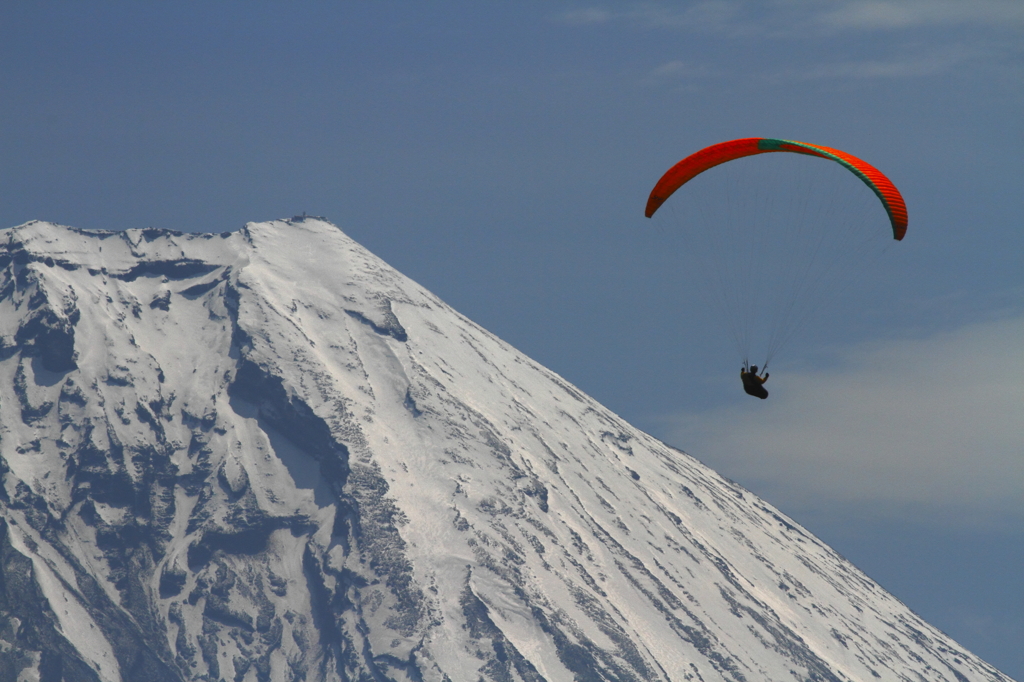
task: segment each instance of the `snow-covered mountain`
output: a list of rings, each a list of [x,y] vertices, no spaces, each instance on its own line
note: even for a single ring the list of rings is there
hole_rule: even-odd
[[[561,378],[481,329],[320,219],[295,218],[216,235],[147,230],[93,233],[36,221],[0,234],[0,681],[141,681],[220,680],[599,681],[1009,681],[1006,677],[943,635],[778,510],[689,457],[632,427]]]

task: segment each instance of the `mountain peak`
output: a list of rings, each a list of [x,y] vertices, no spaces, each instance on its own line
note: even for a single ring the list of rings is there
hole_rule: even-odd
[[[151,229],[96,233],[36,221],[5,231],[0,260],[0,678],[110,680],[779,680],[1009,680],[929,625],[785,515],[687,455],[636,429],[564,380],[477,326],[319,218],[302,216],[219,234],[190,234]]]

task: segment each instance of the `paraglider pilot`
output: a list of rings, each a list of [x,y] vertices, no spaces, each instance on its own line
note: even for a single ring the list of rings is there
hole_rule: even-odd
[[[763,399],[768,398],[768,393],[763,385],[767,380],[769,375],[766,371],[763,377],[758,375],[758,368],[755,364],[748,371],[745,366],[741,370],[740,375],[744,390],[749,395]]]

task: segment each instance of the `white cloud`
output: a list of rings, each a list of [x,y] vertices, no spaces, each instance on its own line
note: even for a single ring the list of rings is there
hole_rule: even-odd
[[[978,522],[987,524],[1024,515],[1024,316],[970,326],[926,339],[881,342],[845,349],[836,369],[774,373],[768,385],[772,396],[763,402],[739,394],[734,406],[676,417],[669,431],[672,440],[722,473],[763,493],[782,507],[823,510],[833,506],[856,507],[883,515],[894,512],[939,514],[945,522]]]
[[[668,82],[710,78],[722,75],[722,71],[706,65],[679,60],[673,60],[660,65],[647,74],[643,82],[650,85],[654,85]]]
[[[648,28],[689,29],[693,30],[724,29],[730,30],[748,25],[741,17],[744,4],[728,0],[707,0],[703,2],[690,3],[683,8],[673,5],[661,5],[653,3],[635,4],[624,9],[620,7],[613,11],[600,8],[588,8],[569,11],[558,15],[557,20],[572,25],[619,23]]]
[[[830,80],[907,79],[947,74],[966,65],[1012,63],[1019,52],[1018,30],[1024,27],[1024,0],[774,0],[754,2],[750,0],[709,0],[685,4],[643,3],[584,8],[562,13],[555,21],[576,26],[596,24],[701,35],[740,41],[746,51],[753,46],[762,51],[766,42],[785,47],[782,51],[762,54],[800,57],[805,46],[827,47],[828,58],[802,56],[802,63],[771,71],[770,61],[748,64],[742,72],[768,82]],[[649,72],[642,81],[647,84],[724,75],[720,70],[703,70],[686,61],[668,61]],[[865,53],[863,39],[880,32],[886,34],[886,44],[877,44]],[[861,55],[865,58],[829,60],[834,55]],[[910,33],[916,29],[932,29],[926,42],[921,33]],[[983,31],[968,32],[970,26]]]
[[[848,61],[813,65],[802,69],[790,69],[773,75],[768,78],[776,81],[807,80],[855,80],[889,78],[906,78],[930,76],[947,73],[956,66],[969,60],[973,56],[961,49],[951,49],[938,53],[910,55],[888,59]]]
[[[572,25],[602,24],[607,23],[615,19],[615,14],[607,10],[596,8],[583,8],[585,9],[571,10],[561,14],[557,17],[561,22]]]
[[[944,25],[949,26],[981,25],[1002,26],[1024,26],[1024,3],[1019,0],[908,0],[886,1],[858,0],[853,2],[827,3],[833,8],[819,15],[817,19],[821,24],[837,28],[874,29],[901,29],[922,26]]]
[[[682,5],[671,3],[636,3],[629,5],[610,5],[613,9],[590,7],[563,12],[556,19],[569,24],[623,23],[646,28],[716,30],[739,34],[761,33],[782,37],[807,34],[810,29],[831,31],[836,29],[891,30],[933,26],[961,27],[973,25],[1012,28],[1024,26],[1024,2],[1016,0],[776,0],[768,2],[748,0],[705,0]]]

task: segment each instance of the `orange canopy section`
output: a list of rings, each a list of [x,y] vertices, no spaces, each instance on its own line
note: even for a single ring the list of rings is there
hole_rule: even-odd
[[[653,189],[647,203],[645,214],[649,218],[681,186],[699,174],[713,167],[738,158],[769,152],[788,152],[806,154],[832,160],[844,166],[862,180],[879,197],[890,219],[895,240],[900,240],[904,237],[908,221],[906,205],[899,191],[887,177],[875,168],[862,160],[842,151],[818,145],[794,141],[769,138],[744,138],[712,145],[685,158],[666,172]]]

